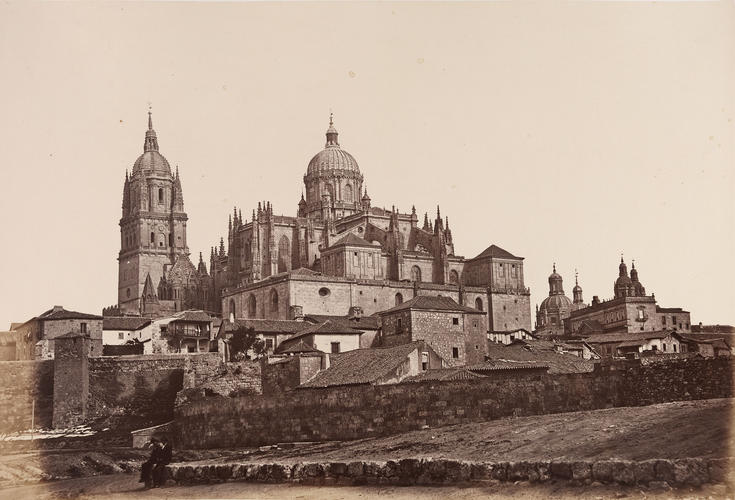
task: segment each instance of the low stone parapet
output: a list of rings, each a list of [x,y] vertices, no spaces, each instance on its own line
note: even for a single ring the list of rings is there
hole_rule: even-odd
[[[590,484],[595,482],[608,484],[658,486],[698,486],[708,483],[735,483],[735,474],[730,467],[731,459],[688,458],[671,460],[659,459],[640,461],[606,460],[602,461],[567,461],[477,462],[431,459],[405,459],[397,461],[363,461],[322,463],[316,462],[290,464],[278,463],[172,464],[168,466],[168,478],[181,485],[237,481],[267,483],[297,483],[309,485],[377,485],[406,486],[476,485],[491,484],[502,481],[522,481],[539,482],[562,480],[575,484]]]

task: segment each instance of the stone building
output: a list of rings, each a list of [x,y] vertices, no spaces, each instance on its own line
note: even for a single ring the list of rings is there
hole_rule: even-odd
[[[672,309],[658,307],[654,294],[646,295],[645,289],[639,279],[634,262],[629,277],[626,265],[621,257],[618,277],[614,284],[614,298],[601,302],[596,295],[590,305],[573,311],[565,321],[565,333],[573,335],[587,335],[600,333],[639,332],[658,332],[665,328],[671,329],[673,317],[678,321],[676,331],[683,333],[691,332],[689,313],[678,308],[672,313]]]
[[[392,346],[418,341],[424,341],[450,366],[473,364],[483,362],[487,351],[487,337],[484,320],[485,313],[476,309],[458,304],[449,297],[417,296],[410,300],[380,313],[382,328],[381,345]]]
[[[493,244],[474,258],[468,259],[456,254],[448,218],[442,218],[439,208],[432,221],[426,213],[421,224],[415,209],[403,213],[394,207],[387,209],[374,206],[364,186],[364,178],[354,157],[342,149],[331,117],[325,147],[310,160],[304,177],[305,193],[298,202],[296,216],[277,215],[269,202],[259,202],[248,222],[237,208],[229,218],[226,250],[224,237],[217,248],[211,248],[210,265],[214,293],[222,296],[222,316],[232,318],[289,319],[291,307],[300,307],[304,314],[345,315],[351,307],[359,307],[368,315],[388,309],[418,295],[447,296],[459,303],[487,312],[486,330],[531,329],[530,292],[524,283],[523,259]]]
[[[195,267],[189,258],[189,249],[187,245],[187,215],[184,209],[183,193],[178,168],[173,172],[166,158],[160,153],[156,133],[153,128],[150,111],[143,152],[134,163],[130,174],[126,171],[123,190],[122,217],[119,222],[121,235],[121,248],[119,254],[118,301],[119,313],[126,315],[139,315],[159,317],[187,309],[217,310],[219,301],[212,293],[212,281],[200,254],[199,264]]]
[[[575,286],[573,290],[573,294],[574,300],[572,301],[564,294],[563,285],[563,278],[556,272],[556,268],[554,263],[552,273],[548,279],[550,289],[549,296],[542,301],[541,305],[536,307],[536,326],[535,335],[543,337],[550,337],[564,335],[564,320],[569,317],[571,312],[585,307],[582,296],[582,289],[579,285],[578,281],[578,277],[575,272]]]
[[[103,318],[100,316],[67,310],[58,305],[16,327],[16,360],[54,359],[54,343],[56,338],[71,333],[89,336],[90,356],[102,356]]]

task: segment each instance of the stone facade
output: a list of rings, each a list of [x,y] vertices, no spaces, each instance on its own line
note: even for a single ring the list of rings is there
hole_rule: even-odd
[[[89,360],[90,340],[88,336],[80,333],[72,333],[58,337],[55,344],[54,363],[54,395],[53,428],[67,428],[85,423],[87,416],[87,407],[89,395]]]
[[[90,339],[89,345],[90,349],[89,356],[102,356],[103,321],[101,316],[65,310],[62,306],[57,305],[52,308],[20,325],[16,329],[16,359],[21,360],[44,359],[53,359],[55,339],[70,332],[86,334]]]
[[[0,407],[0,433],[10,433],[30,429],[32,425],[36,428],[49,428],[52,424],[54,389],[54,360],[43,360],[41,361],[6,361],[0,362],[0,398],[4,403]]]
[[[578,283],[577,277],[575,275],[575,286],[573,290],[574,302],[565,296],[563,288],[563,278],[557,273],[554,263],[552,274],[548,277],[549,285],[549,296],[542,301],[541,305],[536,307],[536,329],[533,333],[540,337],[552,337],[564,335],[564,320],[569,317],[571,312],[585,307],[582,297],[582,290]]]

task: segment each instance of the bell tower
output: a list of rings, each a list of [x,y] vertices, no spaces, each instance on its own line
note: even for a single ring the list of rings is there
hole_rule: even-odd
[[[174,175],[167,160],[159,151],[157,136],[152,124],[152,118],[150,110],[148,116],[148,128],[145,134],[144,151],[136,160],[130,174],[126,171],[123,190],[122,217],[119,222],[121,234],[121,248],[119,253],[118,306],[123,314],[139,314],[145,285],[148,278],[156,288],[161,279],[179,256],[189,256],[186,237],[186,225],[188,218],[184,210],[182,189],[177,167]]]

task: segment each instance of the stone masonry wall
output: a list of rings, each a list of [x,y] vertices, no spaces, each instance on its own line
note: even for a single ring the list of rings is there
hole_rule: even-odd
[[[7,433],[30,429],[34,403],[35,405],[35,428],[42,428],[50,427],[52,422],[53,408],[54,360],[44,360],[42,361],[8,361],[0,362],[0,401],[4,401],[0,408],[0,433]]]
[[[412,383],[377,386],[366,385],[292,391],[284,396],[267,397],[255,396],[197,402],[177,408],[176,423],[181,446],[187,448],[211,448],[260,445],[277,442],[300,441],[345,440],[386,435],[414,430],[426,425],[433,427],[470,422],[486,421],[506,416],[556,413],[622,406],[637,406],[669,401],[733,397],[733,363],[728,359],[688,359],[646,366],[628,364],[584,374],[546,375],[518,375],[511,380],[492,377],[461,381]]]

